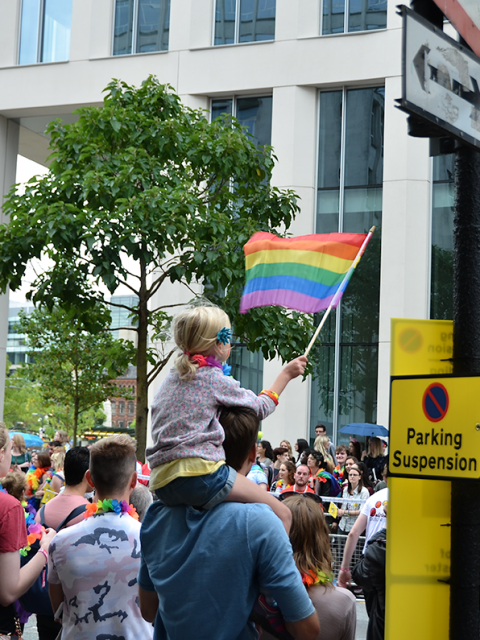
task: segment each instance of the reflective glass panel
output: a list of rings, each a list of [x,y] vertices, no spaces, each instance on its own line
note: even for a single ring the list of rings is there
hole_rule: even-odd
[[[312,396],[310,422],[310,439],[315,440],[315,426],[320,423],[326,424],[328,434],[332,435],[332,424],[334,401],[334,387],[335,355],[334,336],[333,339],[333,344],[327,344],[324,336],[320,345],[314,347],[315,355],[315,377],[312,382],[312,387],[311,392]]]
[[[253,138],[256,145],[270,145],[271,141],[272,115],[272,96],[265,97],[257,97],[239,98],[237,101],[236,116],[242,125],[247,127],[248,131]]]
[[[274,40],[275,35],[275,22],[276,0],[240,0],[240,13],[239,42],[244,42]]]
[[[386,28],[387,12],[387,0],[350,0],[349,9],[349,15],[348,30],[349,32],[370,30]]]
[[[455,193],[454,182],[454,154],[433,157],[432,219],[432,247],[431,270],[431,306],[430,313],[432,319],[446,319],[451,320],[453,316],[453,241],[454,197]]]
[[[236,8],[236,0],[216,0],[215,25],[214,45],[231,44],[235,43],[235,30]]]
[[[211,117],[212,121],[214,120],[222,114],[232,115],[233,101],[232,99],[226,99],[224,100],[216,100],[212,101],[211,113]]]
[[[322,92],[320,96],[320,110],[318,168],[318,185],[316,233],[323,233],[336,232],[339,228],[339,200],[342,122],[342,91]]]
[[[382,185],[383,181],[383,145],[384,107],[384,88],[370,88],[368,89],[351,90],[347,92],[346,119],[345,186]]]
[[[322,32],[323,35],[325,35],[344,32],[345,10],[345,0],[323,0]]]
[[[44,17],[44,25],[42,45],[42,62],[47,62],[64,61],[69,59],[70,52],[71,19],[72,15],[72,0],[45,0]]]
[[[317,360],[316,371],[319,377],[312,387],[311,414],[311,436],[317,421],[333,422],[337,414],[337,428],[353,421],[375,423],[377,400],[379,298],[382,206],[384,89],[367,89],[320,93],[320,100],[318,190],[316,232],[321,233],[337,231],[341,228],[344,232],[365,233],[375,224],[376,231],[345,292],[340,309],[342,317],[336,322],[340,330],[340,340],[336,342],[333,319],[329,318],[320,336],[321,344],[314,352]],[[338,385],[338,406],[335,406],[335,379]],[[339,371],[335,371],[335,353],[338,354]],[[345,151],[341,155],[343,124]],[[348,437],[339,437],[337,441],[348,441]],[[342,170],[345,176],[342,185]]]
[[[263,389],[263,355],[259,352],[251,353],[245,345],[237,344],[233,344],[230,357],[228,362],[232,367],[232,376],[241,383],[242,387],[250,389],[258,394]]]
[[[132,53],[133,21],[134,0],[116,0],[114,34],[113,55],[123,55]]]
[[[38,46],[39,26],[40,10],[41,4],[40,0],[23,0],[22,7],[20,42],[19,64],[33,64],[37,62]]]
[[[137,36],[136,53],[168,50],[169,38],[170,4],[170,0],[138,0],[138,13]]]
[[[351,422],[366,422],[375,424],[377,419],[377,383],[378,349],[377,345],[364,346],[360,345],[344,346],[342,344],[340,354],[340,383],[339,406],[339,428]]]

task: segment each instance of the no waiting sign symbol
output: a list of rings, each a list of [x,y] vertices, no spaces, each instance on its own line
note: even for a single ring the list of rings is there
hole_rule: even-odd
[[[408,353],[415,353],[421,348],[423,341],[422,335],[418,329],[414,328],[405,328],[399,336],[399,345],[402,350]]]
[[[425,391],[422,404],[424,413],[428,420],[434,422],[438,422],[444,418],[447,412],[449,404],[449,398],[447,390],[443,385],[437,382],[429,385]]]

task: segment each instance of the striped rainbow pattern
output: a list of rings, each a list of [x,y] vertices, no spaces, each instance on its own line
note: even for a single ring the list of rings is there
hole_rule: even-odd
[[[367,236],[366,234],[344,233],[318,234],[285,239],[266,232],[259,232],[254,234],[244,246],[246,261],[246,283],[240,305],[240,313],[246,313],[250,308],[277,305],[307,313],[313,313],[326,309],[332,302],[336,293],[340,293],[332,306],[337,307],[349,279],[344,284],[342,291],[338,291]]]

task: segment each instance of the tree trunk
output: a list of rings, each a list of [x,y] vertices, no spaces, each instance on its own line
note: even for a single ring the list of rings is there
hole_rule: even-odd
[[[136,410],[136,427],[135,431],[137,446],[137,459],[143,463],[145,462],[145,454],[147,435],[148,413],[148,395],[147,372],[147,351],[148,319],[146,273],[146,266],[142,259],[140,266],[141,270],[141,276],[139,296],[138,331],[137,364],[137,387]]]
[[[76,395],[74,401],[74,410],[73,431],[73,447],[77,446],[77,433],[79,414],[79,402],[80,400],[78,395]]]

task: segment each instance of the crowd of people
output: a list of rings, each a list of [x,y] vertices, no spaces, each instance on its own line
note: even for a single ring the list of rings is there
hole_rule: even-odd
[[[353,566],[355,581],[364,588],[368,607],[376,619],[369,627],[369,640],[378,640],[382,627],[381,574],[376,584],[369,579],[373,551],[384,553],[388,492],[386,488],[387,462],[383,441],[373,437],[366,453],[355,440],[334,447],[324,425],[318,424],[312,445],[302,438],[292,444],[282,439],[276,448],[258,436],[260,422],[274,411],[287,384],[304,372],[308,360],[302,356],[285,365],[273,383],[258,395],[239,386],[224,364],[230,353],[231,328],[227,315],[216,307],[197,307],[177,315],[173,330],[179,353],[173,368],[159,388],[152,406],[152,444],[146,452],[150,474],[148,487],[138,481],[136,443],[128,436],[111,436],[89,447],[69,447],[67,433],[58,431],[47,449],[30,456],[21,437],[13,435],[0,423],[0,573],[10,579],[0,581],[0,632],[19,639],[28,616],[35,615],[39,640],[102,638],[182,639],[192,637],[225,640],[253,638],[297,638],[307,640],[354,640],[356,627],[356,609],[350,567],[359,536],[366,530],[366,543],[372,538],[372,552],[365,546],[364,566]],[[331,534],[347,539],[343,556],[335,568]]]

